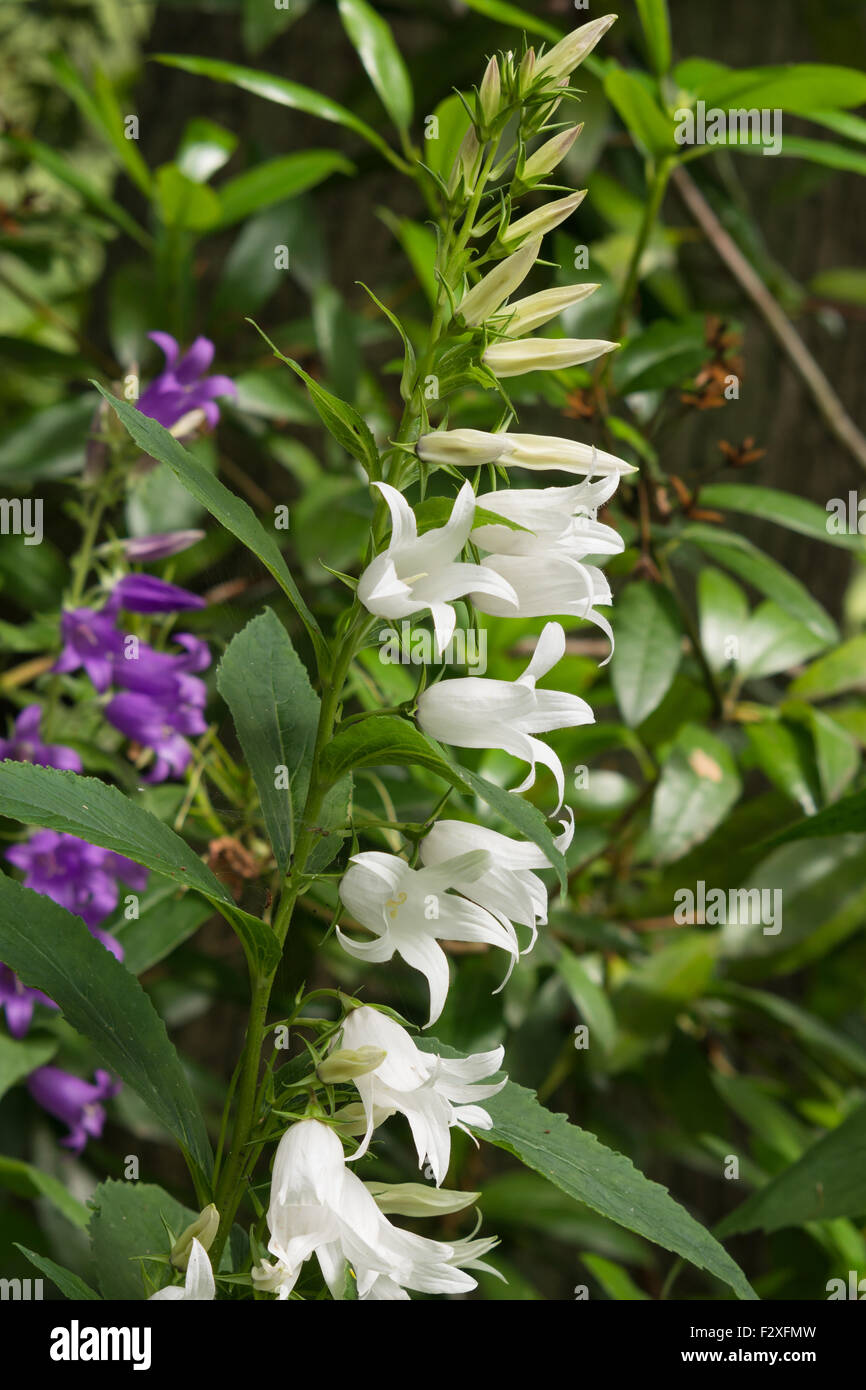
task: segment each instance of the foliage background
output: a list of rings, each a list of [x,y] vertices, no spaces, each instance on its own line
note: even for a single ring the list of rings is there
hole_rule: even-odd
[[[499,967],[485,955],[463,957],[438,1037],[467,1051],[505,1043],[510,1074],[662,1184],[712,1227],[862,1105],[866,1065],[863,818],[844,821],[847,833],[768,850],[769,836],[862,787],[866,589],[859,537],[834,545],[821,532],[826,501],[860,487],[860,467],[825,424],[767,327],[671,190],[628,328],[633,377],[615,379],[609,407],[632,431],[659,424],[643,502],[655,510],[648,544],[636,494],[614,515],[630,545],[611,567],[616,624],[661,624],[650,656],[637,657],[624,627],[615,665],[598,670],[598,644],[581,628],[569,648],[567,688],[589,695],[599,726],[559,738],[565,766],[589,768],[589,787],[569,794],[578,816],[571,899],[503,995],[491,996]],[[78,531],[66,508],[96,402],[85,381],[159,369],[148,328],[215,338],[218,367],[240,380],[240,401],[195,451],[262,514],[290,502],[292,567],[325,613],[338,596],[320,560],[350,568],[370,517],[366,487],[319,427],[303,391],[266,350],[245,316],[387,433],[396,398],[394,335],[356,283],[362,279],[411,323],[425,308],[393,229],[396,218],[424,219],[417,192],[349,131],[144,59],[162,51],[242,62],[317,87],[380,130],[384,116],[330,3],[296,4],[289,14],[237,0],[48,5],[18,2],[1,12],[4,138],[0,164],[1,487],[45,496],[48,541],[23,555],[9,536],[0,551],[6,667],[2,694],[22,704],[22,667],[49,643],[31,615],[56,612]],[[859,418],[866,274],[859,263],[864,201],[863,123],[842,137],[786,113],[785,134],[824,138],[849,152],[841,168],[811,159],[713,153],[691,168],[703,194],[809,346],[850,414]],[[507,1289],[484,1277],[479,1297],[567,1299],[579,1283],[601,1298],[659,1297],[672,1261],[485,1145],[479,1153],[460,1145],[451,1184],[482,1189],[485,1230],[499,1230]],[[707,481],[779,488],[813,500],[809,534],[780,524],[777,501],[756,516],[697,501],[793,573],[839,628],[801,604],[798,623],[777,580],[745,586],[752,607],[770,598],[752,675],[735,676],[714,651],[710,620],[743,625],[723,580],[698,595],[716,553],[680,545],[667,660],[655,704],[646,695],[666,630],[657,590],[672,586],[658,553],[687,517],[670,473],[690,492]],[[223,229],[205,190],[195,211],[176,208],[168,179],[148,193],[70,96],[73,79],[48,61],[59,50],[90,91],[97,65],[115,87],[118,111],[138,113],[141,159],[153,171],[175,159],[187,122],[204,115],[238,140],[214,187],[270,159],[310,149],[340,151],[342,168],[307,192],[284,199],[273,184],[263,206]],[[587,90],[569,178],[590,195],[555,244],[567,282],[573,244],[590,246],[589,278],[604,284],[580,321],[580,333],[606,335],[646,198],[644,161],[597,78],[582,72]],[[673,0],[669,7],[676,60],[700,54],[735,67],[806,61],[862,67],[866,19],[856,3],[696,6]],[[223,923],[201,923],[144,977],[203,1095],[215,1104],[243,1037],[241,958]],[[866,1267],[864,1181],[827,1220],[809,1175],[795,1220],[775,1233],[742,1235],[730,1248],[763,1297],[824,1298],[828,1278]],[[220,648],[274,593],[258,568],[159,470],[133,481],[124,508],[132,533],[205,524],[208,540],[173,563],[172,577],[209,595],[207,626]],[[183,1172],[129,1091],[116,1103],[104,1136],[79,1162],[65,1159],[19,1086],[0,1104],[0,1151],[56,1173],[82,1198],[97,1177],[122,1175],[125,1154],[141,1153],[143,1176],[182,1193]],[[414,75],[415,134],[448,91],[478,80],[488,53],[521,41],[515,29],[459,4],[380,3]],[[783,890],[785,928],[778,939],[674,926],[673,891],[702,879],[714,887],[758,883]],[[522,401],[522,429],[579,436],[626,453],[635,440],[613,442],[579,368],[552,386],[532,383]],[[17,1272],[16,1240],[87,1272],[89,1253],[47,1203],[30,1204],[14,1191],[1,1196],[3,1274]],[[714,410],[683,402],[710,353],[704,337],[709,314],[741,337],[730,352],[742,360],[740,399]],[[311,903],[280,986],[287,996],[303,979],[359,983],[354,965],[327,947],[314,968],[326,905]],[[56,177],[25,143],[33,138],[52,150],[150,235],[160,205],[170,232],[143,246]],[[604,49],[630,69],[647,65],[638,14],[629,2]],[[381,970],[364,978],[371,994],[416,1017],[421,1004],[412,982]],[[510,679],[523,664],[513,627],[490,623],[491,674]],[[683,770],[671,817],[648,828],[656,778],[665,767]],[[698,812],[689,801],[695,746],[724,768]],[[257,828],[209,786],[218,826],[255,849]],[[664,319],[677,325],[641,379],[641,336]],[[676,1294],[722,1296],[721,1288],[690,1269],[677,1274]],[[173,823],[184,788],[149,791],[147,806]],[[574,21],[570,5],[526,5],[533,18],[563,28]],[[216,829],[194,808],[183,832],[203,852]],[[863,1168],[863,1125],[841,1149],[843,1170]],[[732,468],[718,441],[764,452],[745,468]],[[261,906],[268,886],[264,877],[243,884],[245,906]],[[114,748],[90,747],[93,768],[113,774]],[[210,717],[230,743],[231,721],[215,695]],[[291,272],[272,271],[275,242],[290,246]],[[594,1046],[576,1052],[572,1029],[589,1022]],[[723,1180],[724,1155],[740,1155],[740,1181]],[[410,1178],[405,1152],[396,1148],[383,1161]],[[507,759],[486,758],[485,775],[506,779]],[[809,664],[845,642],[834,667]],[[420,789],[409,782],[394,793],[408,807]],[[692,850],[675,854],[672,836],[688,831]],[[69,731],[86,747],[92,730]]]

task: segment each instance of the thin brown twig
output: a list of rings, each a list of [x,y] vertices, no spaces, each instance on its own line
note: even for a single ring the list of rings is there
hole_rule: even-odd
[[[835,390],[784,311],[730,235],[687,171],[680,166],[671,173],[672,181],[685,205],[739,285],[758,310],[806,387],[829,430],[862,468],[866,472],[866,438],[853,421]]]

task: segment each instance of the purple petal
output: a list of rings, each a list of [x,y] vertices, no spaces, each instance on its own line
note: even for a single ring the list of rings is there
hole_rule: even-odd
[[[204,599],[186,590],[150,575],[142,574],[128,574],[119,581],[113,592],[122,607],[128,610],[141,613],[164,613],[205,607]]]
[[[162,351],[166,360],[166,368],[172,368],[177,360],[179,353],[179,345],[176,339],[170,334],[160,331],[151,331],[147,335]]]
[[[213,342],[205,337],[198,336],[181,360],[174,368],[174,374],[177,380],[181,385],[188,386],[206,373],[213,359],[215,350]]]

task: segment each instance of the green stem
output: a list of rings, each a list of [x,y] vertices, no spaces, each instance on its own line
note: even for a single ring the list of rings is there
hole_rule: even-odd
[[[647,247],[654,225],[662,204],[673,165],[672,161],[665,159],[650,165],[648,180],[648,193],[643,216],[622,289],[618,299],[613,321],[613,338],[618,339],[622,332],[637,289],[640,273],[640,265]],[[607,357],[606,366],[611,361]]]

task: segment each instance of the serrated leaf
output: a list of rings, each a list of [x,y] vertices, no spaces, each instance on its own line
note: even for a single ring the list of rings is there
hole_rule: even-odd
[[[232,493],[165,429],[157,422],[144,415],[127,402],[118,399],[94,382],[140,448],[148,455],[167,465],[187,490],[230,532],[259,558],[290,600],[319,652],[321,645],[321,635],[318,624],[302,598],[274,539],[264,529],[248,505]]]
[[[221,912],[265,969],[274,968],[280,951],[271,930],[262,922],[237,907],[227,890],[177,834],[118,790],[94,778],[25,763],[6,761],[0,764],[0,814],[22,822],[68,833],[123,855],[204,896]]]
[[[309,773],[321,704],[285,629],[269,608],[245,626],[231,641],[217,671],[217,688],[230,708],[243,752],[258,789],[264,820],[279,868],[285,874],[289,865],[309,784]],[[289,786],[285,790],[274,787],[278,768],[287,768]]]
[[[614,1222],[641,1235],[711,1273],[732,1288],[742,1300],[756,1297],[742,1271],[717,1240],[679,1205],[664,1187],[645,1178],[627,1157],[604,1146],[594,1135],[569,1123],[565,1115],[548,1112],[530,1090],[509,1081],[501,1092],[483,1103],[493,1122],[493,1128],[478,1133],[484,1140],[504,1149],[568,1194]],[[447,1057],[462,1055],[425,1035],[418,1045]]]
[[[163,1022],[136,978],[93,936],[83,922],[45,896],[24,887],[4,876],[0,876],[0,956],[26,986],[40,989],[57,1003],[68,1023],[91,1042],[104,1064],[135,1090],[176,1139],[201,1173],[207,1176],[212,1166],[212,1154],[202,1115]]]

